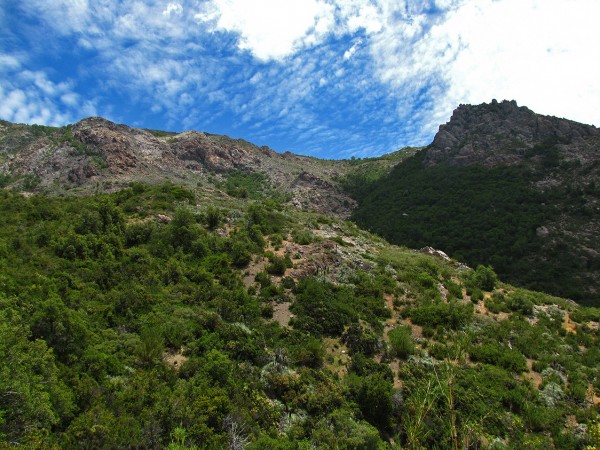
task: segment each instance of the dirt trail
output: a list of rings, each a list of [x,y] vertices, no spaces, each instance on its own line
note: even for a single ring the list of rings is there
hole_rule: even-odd
[[[389,338],[388,333],[398,325],[398,323],[403,323],[408,324],[411,328],[411,332],[414,338],[415,337],[422,335],[422,328],[411,323],[407,320],[401,320],[397,311],[395,310],[394,303],[395,298],[393,294],[385,294],[384,297],[386,305],[392,313],[392,317],[386,320],[386,322],[383,335],[384,341],[389,343]],[[394,379],[393,384],[395,389],[402,387],[402,381],[398,378],[398,373],[400,366],[400,362],[397,358],[389,362],[389,366],[392,371]],[[379,361],[380,361],[382,355],[378,355]]]

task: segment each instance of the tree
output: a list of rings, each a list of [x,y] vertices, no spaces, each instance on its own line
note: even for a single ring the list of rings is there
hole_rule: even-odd
[[[479,288],[485,291],[492,291],[495,287],[498,279],[496,274],[493,269],[489,266],[478,265],[474,272],[471,273],[469,278],[468,283],[477,288]]]
[[[53,354],[42,339],[30,340],[31,336],[21,316],[0,293],[0,366],[0,448],[3,444],[20,445],[33,444],[42,436],[50,432],[52,427],[64,419],[70,417],[75,408],[71,391],[60,381]]]

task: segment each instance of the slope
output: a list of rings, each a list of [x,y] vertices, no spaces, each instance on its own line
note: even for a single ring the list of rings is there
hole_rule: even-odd
[[[430,245],[446,250],[453,256],[474,265],[491,264],[502,277],[517,284],[571,298],[581,303],[600,304],[600,193],[597,186],[600,178],[600,133],[596,128],[557,118],[540,116],[513,102],[492,103],[475,106],[462,105],[456,110],[448,124],[441,126],[432,144],[412,158],[394,168],[390,174],[351,192],[359,204],[352,216],[360,225],[384,236],[393,242],[415,247]]]
[[[569,301],[499,283],[492,271],[481,267],[473,270],[429,249],[433,255],[393,246],[348,222],[278,203],[251,192],[258,200],[237,197],[206,200],[198,186],[192,191],[173,184],[145,185],[137,183],[112,194],[62,197],[0,192],[0,325],[0,446],[35,448],[232,448],[265,449],[337,448],[350,449],[486,447],[574,449],[597,444],[598,391],[598,309],[582,308]]]

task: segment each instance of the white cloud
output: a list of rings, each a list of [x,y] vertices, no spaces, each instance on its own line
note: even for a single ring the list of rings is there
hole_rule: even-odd
[[[21,67],[21,62],[17,56],[6,54],[0,54],[0,71],[4,71],[17,69]]]
[[[600,15],[600,3],[596,0],[317,0],[52,0],[28,0],[19,7],[46,24],[41,34],[68,36],[81,53],[95,55],[76,66],[77,74],[94,82],[99,95],[109,99],[114,91],[129,98],[131,109],[146,105],[149,112],[162,114],[178,128],[220,121],[248,123],[265,136],[294,136],[321,140],[316,149],[328,142],[339,147],[341,141],[363,146],[355,154],[392,149],[405,144],[428,144],[439,124],[446,121],[457,104],[512,98],[540,113],[553,114],[600,125],[600,96],[597,79],[600,70],[600,28],[594,23]],[[95,111],[95,102],[81,104],[87,93],[75,93],[75,83],[56,78],[56,70],[32,65],[26,54],[0,55],[2,82],[0,114],[25,121],[44,117],[50,124],[80,116],[81,111]],[[360,142],[358,129],[376,134],[379,143],[366,137]],[[56,38],[53,45],[62,45],[61,38]],[[224,39],[222,32],[233,33]]]
[[[352,58],[362,44],[362,39],[358,39],[349,49],[344,52],[343,59],[348,60]]]
[[[93,100],[80,101],[79,95],[74,92],[72,83],[64,81],[60,82],[53,82],[44,71],[34,71],[23,69],[24,63],[21,58],[14,55],[5,54],[0,56],[0,75],[2,79],[0,86],[0,118],[13,122],[59,126],[72,122],[74,117],[81,118],[73,112],[95,112],[95,105]]]
[[[562,116],[589,123],[600,124],[600,90],[596,78],[600,71],[600,29],[595,22],[600,15],[600,2],[593,0],[576,0],[569,2],[560,0],[463,0],[459,1],[438,1],[437,6],[447,9],[440,15],[428,16],[424,10],[413,9],[408,20],[393,20],[388,16],[386,28],[373,37],[371,50],[377,67],[377,74],[399,100],[425,101],[419,111],[422,115],[422,136],[431,135],[439,123],[446,121],[457,104],[489,102],[492,98],[513,99],[539,113]],[[401,116],[409,117],[413,108],[398,111]]]
[[[379,32],[384,26],[385,15],[383,14],[384,6],[383,4],[366,0],[345,0],[335,2],[338,16],[342,26],[342,30],[354,33],[360,29],[364,29],[366,33],[370,34]]]
[[[321,0],[257,0],[250,2],[246,0],[212,0],[203,6],[202,11],[196,15],[197,19],[203,22],[212,22],[215,28],[239,33],[240,37],[238,45],[240,49],[250,51],[253,55],[262,60],[279,59],[288,56],[303,45],[312,45],[320,41],[326,32],[330,30],[334,23],[333,14],[334,8],[329,4]]]
[[[161,13],[165,16],[169,16],[172,14],[177,15],[181,15],[183,12],[183,7],[181,4],[174,2],[170,2],[167,6],[165,10]]]

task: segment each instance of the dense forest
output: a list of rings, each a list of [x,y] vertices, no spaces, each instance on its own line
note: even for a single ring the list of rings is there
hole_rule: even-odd
[[[598,343],[599,309],[583,308],[558,298],[503,285],[488,266],[472,270],[454,262],[389,245],[350,224],[316,214],[285,210],[283,204],[245,191],[262,180],[236,173],[223,186],[234,194],[234,203],[219,206],[198,200],[194,192],[172,184],[153,186],[134,184],[116,193],[79,197],[25,196],[19,193],[0,191],[0,446],[23,448],[381,449],[388,448],[576,448],[599,444],[600,347]],[[300,275],[292,270],[308,255],[322,251],[330,258],[346,255],[342,262]],[[287,324],[275,314],[287,304],[291,312]]]
[[[531,150],[528,158],[542,157],[541,162],[507,166],[487,167],[477,165],[455,166],[445,163],[428,166],[424,164],[426,149],[395,167],[389,175],[376,178],[363,174],[358,177],[353,174],[344,180],[345,187],[360,202],[352,217],[360,226],[382,235],[391,242],[415,248],[430,246],[442,249],[453,257],[472,265],[491,265],[501,278],[518,285],[573,299],[579,303],[591,305],[600,305],[600,295],[587,287],[598,285],[593,272],[600,266],[598,255],[583,258],[578,246],[572,245],[567,234],[562,234],[555,239],[540,233],[544,225],[566,214],[572,222],[587,223],[591,212],[583,200],[580,187],[567,185],[551,187],[543,190],[534,188],[534,183],[543,179],[548,171],[560,169],[560,162],[554,147],[541,145]],[[595,188],[591,185],[586,195],[597,195]],[[597,248],[599,241],[589,243],[590,248]]]

